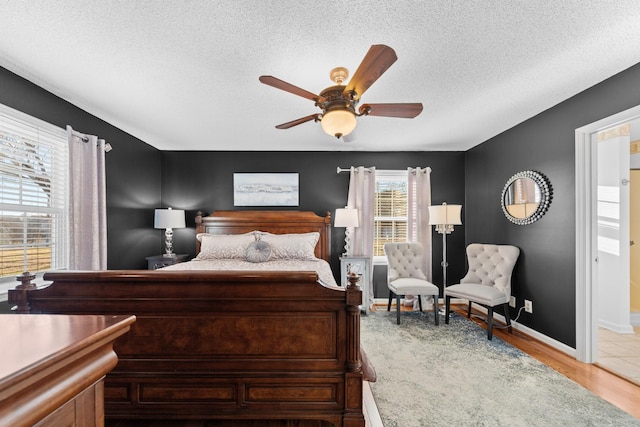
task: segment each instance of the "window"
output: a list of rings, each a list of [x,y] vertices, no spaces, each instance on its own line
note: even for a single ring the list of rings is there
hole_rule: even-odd
[[[374,237],[374,262],[386,262],[383,248],[385,243],[390,242],[402,242],[407,241],[408,219],[408,183],[407,170],[376,170],[375,185]]]
[[[25,271],[38,274],[48,270],[62,269],[68,267],[68,153],[66,131],[62,129],[7,107],[0,105],[0,300],[6,298],[6,291],[17,284],[15,277]]]

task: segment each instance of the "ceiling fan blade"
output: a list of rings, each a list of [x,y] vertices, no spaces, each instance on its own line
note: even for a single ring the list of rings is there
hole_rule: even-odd
[[[313,120],[317,121],[319,120],[321,115],[319,114],[314,114],[304,117],[285,123],[276,126],[277,129],[287,129],[300,124]]]
[[[397,60],[396,52],[391,48],[385,45],[372,45],[367,53],[345,89],[344,93],[355,93],[354,99],[359,99],[366,90]]]
[[[407,118],[413,118],[419,115],[423,109],[422,103],[383,103],[381,104],[363,104],[359,109],[359,114],[363,115],[376,116]]]
[[[284,81],[272,76],[260,76],[259,79],[262,83],[288,92],[316,102],[324,102],[324,98]]]

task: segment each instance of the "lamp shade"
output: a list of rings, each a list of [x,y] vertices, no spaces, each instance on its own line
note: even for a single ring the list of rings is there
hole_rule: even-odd
[[[429,225],[461,225],[461,205],[449,205],[444,203],[441,205],[434,205],[428,207],[429,211]]]
[[[185,211],[181,210],[168,208],[169,209],[156,209],[155,211],[154,228],[162,229],[173,228],[185,228]]]
[[[359,227],[358,210],[353,208],[340,208],[336,210],[335,214],[334,227]]]
[[[345,136],[351,133],[355,128],[357,124],[356,118],[353,112],[346,109],[336,109],[324,113],[321,122],[321,126],[324,132],[337,138]]]

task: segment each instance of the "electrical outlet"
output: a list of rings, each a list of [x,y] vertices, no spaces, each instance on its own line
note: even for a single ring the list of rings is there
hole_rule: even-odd
[[[532,301],[530,300],[526,300],[525,298],[524,303],[524,307],[526,312],[531,313],[533,312],[532,305]]]
[[[515,308],[516,306],[516,298],[514,296],[510,296],[509,305],[510,307]]]

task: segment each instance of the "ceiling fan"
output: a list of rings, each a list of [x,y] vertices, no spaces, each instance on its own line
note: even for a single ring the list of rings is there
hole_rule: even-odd
[[[422,112],[423,107],[421,103],[392,103],[362,104],[356,112],[356,108],[363,94],[397,59],[395,51],[386,45],[372,45],[347,85],[342,85],[348,77],[348,69],[340,67],[331,70],[330,77],[336,84],[325,89],[317,95],[272,76],[259,76],[260,82],[305,98],[315,102],[315,106],[320,108],[323,112],[313,114],[285,123],[276,126],[277,129],[287,129],[300,124],[311,121],[320,122],[323,129],[327,134],[340,138],[346,136],[356,128],[356,117],[365,116],[379,116],[403,118],[414,118]]]

